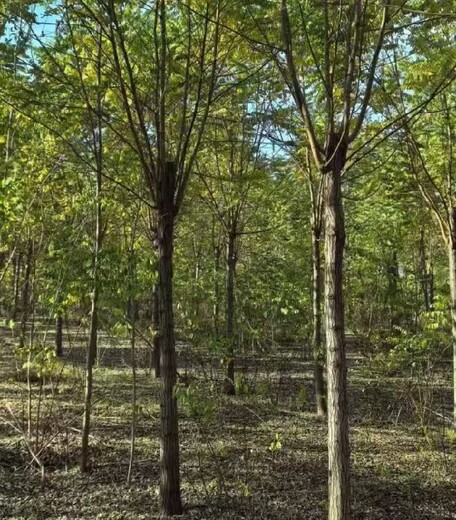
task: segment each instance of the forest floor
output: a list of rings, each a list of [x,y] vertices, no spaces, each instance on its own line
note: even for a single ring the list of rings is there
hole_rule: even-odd
[[[148,367],[148,348],[139,344],[137,348],[136,389],[137,393],[135,447],[131,486],[126,483],[130,453],[133,380],[129,345],[103,339],[94,373],[95,380],[90,474],[82,476],[78,472],[83,386],[83,343],[74,341],[52,378],[47,378],[42,389],[37,381],[31,384],[29,401],[26,381],[18,381],[15,371],[14,346],[10,331],[2,329],[0,340],[0,519],[158,519],[159,441],[159,381],[153,378]],[[269,355],[259,353],[242,356],[238,362],[240,395],[229,398],[219,394],[220,366],[215,362],[213,371],[208,356],[188,356],[185,345],[179,347],[181,475],[186,520],[271,519],[325,519],[327,506],[327,488],[326,424],[313,414],[312,364],[299,350],[283,348]],[[377,378],[367,371],[365,358],[350,351],[349,382],[353,505],[353,519],[390,520],[456,519],[456,437],[441,416],[448,412],[451,395],[449,374],[421,382],[398,378]],[[32,452],[43,466],[44,478],[32,456]],[[27,435],[29,415],[31,433]]]

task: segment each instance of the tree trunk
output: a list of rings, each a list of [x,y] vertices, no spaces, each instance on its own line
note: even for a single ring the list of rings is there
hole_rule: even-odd
[[[63,317],[61,313],[62,312],[59,312],[56,318],[56,328],[55,349],[55,353],[57,357],[62,357],[63,355]]]
[[[133,468],[135,455],[136,433],[137,405],[137,388],[136,365],[136,315],[137,307],[135,298],[130,298],[129,303],[132,311],[129,316],[130,326],[131,365],[132,367],[132,409],[131,426],[130,449],[130,455],[127,476],[127,485],[130,486],[132,481]]]
[[[313,224],[312,229],[312,253],[313,275],[312,300],[313,302],[313,343],[314,371],[314,381],[317,415],[321,417],[326,417],[327,412],[325,388],[323,373],[321,321],[322,321],[321,310],[321,289],[322,285],[321,266],[321,252],[320,248],[321,228],[318,224]]]
[[[96,358],[97,344],[98,316],[98,290],[94,288],[92,299],[91,316],[89,337],[89,341],[87,350],[86,365],[85,394],[82,433],[82,441],[81,452],[80,469],[83,473],[88,471],[89,439],[91,416],[91,411],[93,384],[93,366]]]
[[[159,325],[160,314],[159,305],[159,290],[158,283],[154,283],[152,291],[152,314],[153,340],[153,356],[154,370],[155,378],[160,378],[160,356]]]
[[[22,310],[21,323],[20,344],[22,347],[25,343],[25,338],[27,326],[27,322],[29,317],[30,309],[31,276],[32,270],[34,247],[33,240],[29,238],[28,243],[24,276],[24,281],[22,293],[22,305],[21,303]]]
[[[347,520],[350,516],[350,455],[348,429],[347,376],[345,344],[343,286],[343,257],[345,238],[344,221],[341,188],[341,171],[343,165],[336,151],[331,169],[326,172],[325,188],[325,292],[327,362],[328,396],[328,421],[329,509],[328,520]]]
[[[97,357],[98,343],[98,304],[100,288],[99,275],[99,259],[102,243],[102,203],[101,196],[102,180],[101,171],[98,173],[96,193],[96,218],[95,241],[93,265],[93,289],[91,303],[91,313],[89,337],[86,360],[86,368],[85,391],[82,433],[82,439],[80,467],[81,472],[88,472],[89,439],[90,427],[93,384],[93,366]]]
[[[215,238],[215,219],[213,219],[212,233],[212,237],[214,257],[213,273],[214,293],[213,316],[214,337],[215,341],[218,341],[220,337],[220,292],[219,277],[220,267],[221,249],[219,241],[219,237]]]
[[[390,327],[392,331],[399,323],[398,306],[398,297],[399,293],[398,289],[399,275],[399,271],[397,251],[393,249],[391,263],[388,268],[389,280],[389,287],[388,291],[390,318]]]
[[[89,434],[90,432],[91,410],[93,385],[93,366],[96,359],[97,351],[98,313],[98,300],[99,296],[98,281],[98,263],[100,242],[99,238],[99,234],[101,230],[101,211],[97,211],[97,227],[96,236],[95,255],[93,269],[93,289],[91,307],[91,315],[89,337],[86,360],[86,369],[85,392],[83,421],[82,432],[82,442],[80,466],[81,472],[86,472],[88,468]]]
[[[174,196],[176,172],[175,163],[167,162],[164,178],[160,179],[161,183],[158,193],[158,238],[159,260],[159,279],[160,339],[161,355],[160,359],[161,377],[161,427],[162,431],[160,455],[161,463],[160,496],[162,517],[182,514],[182,506],[180,488],[180,473],[178,423],[177,404],[174,392],[176,381],[176,360],[174,330],[173,297],[173,257],[174,223],[175,215]]]
[[[452,333],[453,355],[453,425],[456,429],[456,207],[451,207],[450,212],[450,226],[449,249],[450,290],[451,300],[451,313]]]
[[[150,227],[151,239],[155,256],[157,260],[154,263],[155,274],[157,278],[152,287],[151,302],[151,316],[153,336],[152,344],[153,342],[151,368],[153,364],[155,378],[160,378],[160,348],[159,333],[160,335],[159,326],[160,315],[159,302],[159,264],[158,259],[159,251],[157,225],[155,212],[151,217]]]
[[[95,199],[96,213],[93,270],[90,330],[86,361],[86,373],[84,407],[82,430],[82,439],[80,469],[82,473],[88,471],[89,441],[93,385],[93,367],[98,354],[98,304],[100,293],[100,264],[100,256],[103,239],[103,211],[102,190],[103,168],[103,139],[101,66],[102,46],[102,33],[99,27],[97,65],[97,98],[96,102],[97,112],[97,122],[92,128],[93,146],[96,164],[96,180]],[[87,108],[90,113],[90,104],[87,99]]]
[[[227,359],[226,367],[227,371],[223,389],[225,394],[230,395],[235,395],[235,387],[234,380],[235,376],[234,353],[234,307],[235,303],[234,296],[234,284],[236,265],[236,256],[235,247],[236,235],[233,231],[228,234],[227,249],[227,255],[226,259],[227,265],[227,270],[226,289],[227,295],[226,318]]]
[[[22,261],[22,255],[19,251],[15,256],[14,261],[14,270],[13,293],[13,306],[12,313],[11,317],[13,321],[16,321],[17,319],[19,308],[20,286],[21,265]]]
[[[427,312],[431,310],[433,305],[433,301],[432,288],[433,281],[432,270],[428,266],[426,255],[425,236],[424,228],[421,228],[420,232],[419,253],[419,259],[420,279],[422,287],[423,296],[424,310]]]

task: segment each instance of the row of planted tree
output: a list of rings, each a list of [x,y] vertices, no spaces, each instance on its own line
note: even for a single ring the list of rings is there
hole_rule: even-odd
[[[82,321],[88,328],[81,470],[87,472],[94,366],[97,356],[98,332],[125,320],[134,331],[137,323],[148,323],[156,374],[161,376],[161,508],[163,515],[181,514],[178,420],[176,397],[176,330],[186,342],[219,348],[225,361],[224,393],[235,393],[235,360],[242,343],[300,338],[313,344],[316,413],[328,417],[329,519],[347,519],[350,515],[350,468],[345,331],[369,339],[382,332],[420,331],[425,316],[447,316],[446,296],[450,293],[453,342],[456,346],[456,242],[453,176],[455,51],[453,47],[454,15],[442,2],[338,2],[258,1],[240,5],[218,0],[135,2],[66,1],[60,2],[12,2],[0,16],[2,156],[1,173],[1,301],[3,313],[19,323],[22,348],[27,348],[30,325],[38,315],[57,319],[56,349],[62,355],[63,323]]]

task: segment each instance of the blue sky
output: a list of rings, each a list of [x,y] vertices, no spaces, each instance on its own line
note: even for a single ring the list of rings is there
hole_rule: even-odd
[[[30,8],[31,12],[35,14],[36,21],[33,28],[39,36],[49,36],[53,35],[57,18],[55,15],[46,14],[46,8],[42,5],[32,5]],[[0,42],[9,39],[14,39],[18,32],[20,22],[17,20],[6,23],[4,35],[0,37]]]

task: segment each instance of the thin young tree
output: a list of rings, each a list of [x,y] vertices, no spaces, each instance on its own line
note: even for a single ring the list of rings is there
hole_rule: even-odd
[[[93,367],[98,354],[98,327],[99,303],[101,286],[100,279],[100,257],[102,248],[104,231],[103,212],[103,171],[104,167],[103,138],[103,123],[102,116],[104,92],[103,88],[102,67],[103,41],[101,29],[97,27],[94,33],[95,37],[92,60],[95,67],[95,74],[94,83],[89,87],[88,83],[84,76],[84,68],[75,34],[72,28],[72,10],[66,5],[65,17],[74,55],[74,64],[77,75],[78,87],[86,112],[89,123],[90,148],[94,159],[95,181],[94,199],[95,205],[95,224],[93,246],[91,308],[90,313],[89,338],[86,359],[84,407],[83,417],[80,467],[81,473],[88,471],[89,463],[89,438],[91,423],[93,384]]]
[[[321,245],[323,237],[323,177],[313,174],[313,166],[310,159],[309,149],[307,147],[305,161],[305,173],[308,186],[311,204],[311,218],[312,266],[312,312],[313,320],[312,343],[314,363],[314,378],[315,398],[317,415],[321,417],[326,417],[327,413],[326,390],[324,376],[324,365],[322,327],[322,291],[323,287],[322,272],[322,258]]]
[[[249,221],[249,195],[259,177],[262,164],[262,143],[264,135],[263,107],[253,111],[253,96],[248,103],[234,100],[230,108],[230,116],[225,120],[221,119],[217,121],[217,126],[211,128],[209,144],[213,160],[208,159],[206,154],[198,167],[198,175],[204,186],[201,196],[219,223],[225,240],[225,289],[226,303],[225,310],[226,370],[223,387],[224,394],[235,395],[236,320],[236,269],[238,260],[240,241],[244,233],[249,232],[246,228]],[[215,270],[220,259],[221,253],[215,245]],[[217,286],[214,293],[219,297],[219,290]],[[213,277],[217,284],[217,271]],[[217,313],[213,314],[217,321]],[[209,155],[209,150],[204,151]]]

